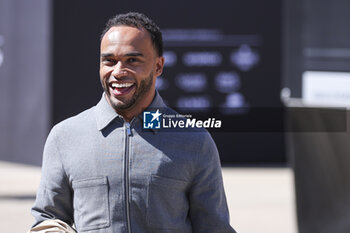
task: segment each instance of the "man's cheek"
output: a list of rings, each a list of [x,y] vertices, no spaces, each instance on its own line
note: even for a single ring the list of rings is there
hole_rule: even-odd
[[[101,84],[105,92],[109,94],[108,81],[107,80],[109,79],[101,79],[100,82],[101,80]]]

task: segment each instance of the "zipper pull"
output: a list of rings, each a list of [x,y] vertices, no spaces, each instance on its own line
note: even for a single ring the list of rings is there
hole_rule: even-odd
[[[131,128],[130,127],[130,123],[128,122],[125,123],[126,129],[126,131],[128,136],[132,136]]]

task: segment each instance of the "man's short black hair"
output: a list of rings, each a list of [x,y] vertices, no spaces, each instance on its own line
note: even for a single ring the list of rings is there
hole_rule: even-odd
[[[146,29],[149,33],[151,37],[151,40],[155,48],[158,55],[158,56],[162,56],[163,54],[163,46],[162,35],[160,30],[158,26],[149,18],[143,14],[142,13],[132,12],[128,12],[130,13],[123,14],[119,14],[108,20],[106,24],[106,26],[101,35],[101,40],[106,33],[111,27],[116,26],[124,25],[138,28],[142,28]]]

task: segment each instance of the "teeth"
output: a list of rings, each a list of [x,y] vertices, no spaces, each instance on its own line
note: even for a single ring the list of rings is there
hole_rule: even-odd
[[[134,84],[132,83],[113,83],[110,85],[114,88],[123,88],[130,87]]]

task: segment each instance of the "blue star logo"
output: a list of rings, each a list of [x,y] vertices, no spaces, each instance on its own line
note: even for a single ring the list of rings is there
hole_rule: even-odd
[[[143,112],[143,128],[146,129],[160,129],[161,127],[161,117],[162,113],[159,112],[159,109],[156,110],[158,111],[147,111]]]

